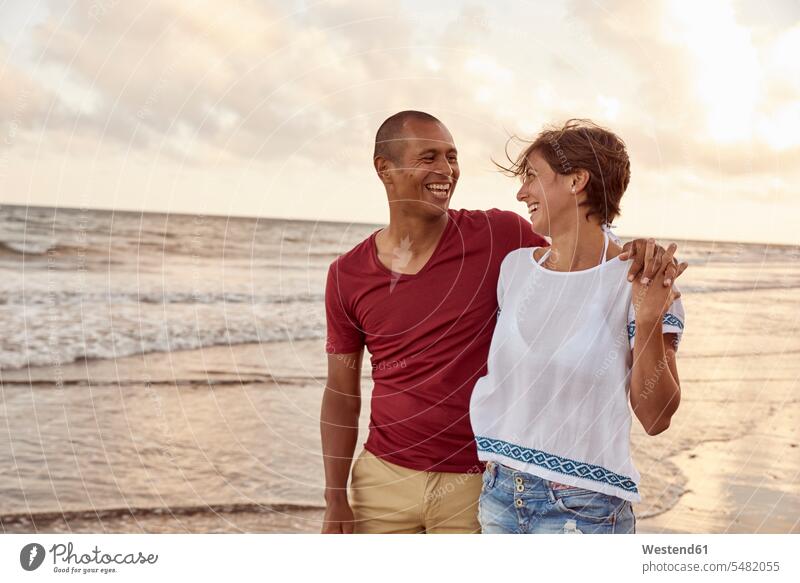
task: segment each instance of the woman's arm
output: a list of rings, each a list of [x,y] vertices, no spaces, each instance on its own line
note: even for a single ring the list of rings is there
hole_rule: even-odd
[[[675,333],[665,333],[664,338],[666,353],[668,360],[670,373],[678,385],[680,385],[680,380],[678,375],[676,359],[677,346],[676,344],[678,335]]]
[[[633,365],[631,375],[630,401],[635,414],[649,435],[656,435],[664,431],[669,427],[671,418],[676,411],[680,401],[680,390],[675,359],[676,355],[673,343],[677,335],[673,333],[663,334],[661,318],[653,321],[636,319],[636,340],[633,351]]]
[[[651,239],[647,244],[645,272],[650,281],[643,285],[640,280],[634,280],[632,300],[635,316],[635,340],[633,350],[633,364],[631,374],[630,401],[634,412],[649,435],[656,435],[667,429],[680,401],[680,388],[675,355],[676,333],[662,333],[663,317],[669,306],[680,293],[673,290],[673,284],[664,286],[667,267],[671,264],[676,245],[671,244],[662,261],[654,261],[654,245]]]

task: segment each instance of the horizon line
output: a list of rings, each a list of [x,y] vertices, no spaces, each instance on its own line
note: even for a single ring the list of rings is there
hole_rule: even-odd
[[[177,211],[164,211],[117,208],[93,207],[53,206],[30,204],[0,203],[0,206],[24,208],[31,207],[39,209],[60,209],[76,211],[97,211],[115,213],[161,215],[198,216],[258,220],[283,221],[310,223],[375,226],[380,226],[386,224],[360,221],[353,221],[349,222],[317,219],[277,217],[230,214],[204,213],[193,213]],[[663,237],[671,241],[693,243],[716,243],[754,245],[781,247],[799,247],[800,243],[784,243],[711,239],[694,239]],[[618,237],[628,239],[642,238],[641,236],[625,235],[614,233]],[[453,210],[489,210],[487,209],[449,209]]]

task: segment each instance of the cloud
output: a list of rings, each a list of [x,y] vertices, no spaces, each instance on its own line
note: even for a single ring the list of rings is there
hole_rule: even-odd
[[[110,2],[99,8],[96,0],[79,0],[67,8],[54,3],[51,17],[33,30],[34,41],[42,59],[51,66],[63,68],[93,96],[94,106],[88,111],[75,112],[77,131],[96,132],[100,139],[114,139],[146,146],[159,138],[166,139],[176,151],[186,151],[185,141],[200,140],[247,158],[260,157],[267,159],[304,147],[306,139],[370,109],[370,90],[384,78],[420,76],[406,64],[403,51],[385,43],[403,47],[409,32],[396,13],[378,14],[365,2],[347,4],[352,14],[325,6],[311,13],[283,13],[277,4],[187,3],[170,0],[145,4]]]
[[[779,20],[747,24],[729,2],[706,2],[690,6],[682,2],[639,3],[632,0],[621,0],[601,3],[572,3],[570,14],[596,48],[614,68],[601,69],[617,88],[616,98],[625,112],[613,124],[625,138],[639,163],[653,169],[688,169],[707,176],[713,174],[716,183],[739,176],[762,173],[764,181],[776,173],[794,173],[800,159],[800,68],[795,57],[800,46],[800,26]]]
[[[11,150],[37,144],[64,158],[134,154],[155,164],[213,168],[225,173],[234,165],[287,178],[294,172],[306,177],[317,164],[331,188],[344,196],[356,184],[371,184],[370,145],[378,124],[393,112],[408,108],[428,110],[446,121],[458,143],[467,180],[491,171],[490,156],[500,157],[506,139],[512,132],[530,136],[544,125],[573,117],[589,117],[617,131],[628,143],[634,163],[632,189],[651,190],[659,172],[673,188],[695,193],[707,188],[754,200],[786,200],[800,170],[800,27],[796,7],[774,4],[774,13],[744,5],[710,1],[697,6],[663,0],[645,3],[632,0],[486,3],[434,3],[422,0],[381,3],[362,0],[305,3],[154,0],[146,3],[105,0],[77,0],[71,3],[49,2],[47,14],[25,32],[25,49],[0,46],[3,77],[0,83],[0,114],[18,124]],[[313,179],[292,179],[293,190],[312,187]]]
[[[14,63],[10,60],[10,54],[7,46],[0,41],[0,119],[8,125],[12,125],[17,129],[30,128],[43,119],[54,97]]]
[[[447,109],[503,128],[538,127],[549,121],[577,116],[600,118],[642,144],[655,135],[665,143],[647,158],[673,163],[673,143],[707,148],[748,136],[770,149],[794,150],[799,138],[789,130],[797,120],[798,81],[795,52],[800,34],[793,27],[757,47],[749,32],[725,3],[709,3],[688,13],[673,2],[642,3],[629,0],[594,3],[570,3],[537,9],[520,3],[502,10],[471,5],[450,13],[412,3],[387,9],[366,1],[325,3],[292,13],[273,3],[186,3],[171,0],[142,4],[80,0],[67,8],[55,2],[50,18],[35,29],[34,38],[45,62],[68,69],[69,77],[80,82],[96,104],[77,118],[75,128],[143,146],[165,138],[176,151],[186,152],[185,141],[196,139],[246,158],[272,159],[287,152],[316,152],[306,141],[342,123],[354,123],[352,138],[363,137],[365,128],[393,109],[414,101],[435,107],[446,95]],[[732,54],[740,56],[732,65],[724,60]],[[708,36],[710,24],[723,33]],[[359,121],[373,111],[376,120]],[[735,86],[746,72],[748,83]]]

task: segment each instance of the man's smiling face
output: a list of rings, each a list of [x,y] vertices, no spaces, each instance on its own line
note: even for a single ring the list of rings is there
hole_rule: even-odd
[[[390,161],[388,170],[391,183],[390,194],[390,204],[405,204],[411,202],[420,202],[412,207],[421,214],[430,215],[439,215],[446,212],[460,174],[456,149],[451,134],[441,123],[414,119],[410,119],[405,122],[402,134],[398,139],[396,160]]]

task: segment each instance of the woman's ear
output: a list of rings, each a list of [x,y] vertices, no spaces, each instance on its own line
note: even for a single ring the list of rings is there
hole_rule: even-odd
[[[584,190],[589,180],[589,173],[584,169],[578,169],[570,175],[570,189],[573,194],[577,194]]]

